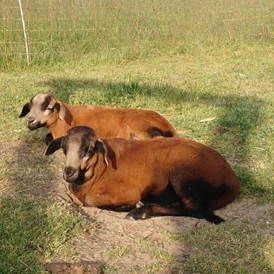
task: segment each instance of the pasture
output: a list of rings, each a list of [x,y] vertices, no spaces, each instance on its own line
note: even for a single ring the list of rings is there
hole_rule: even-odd
[[[188,24],[196,20],[201,13],[208,14],[213,1],[208,1],[198,14],[194,12],[199,1],[192,1],[196,4],[190,7],[184,16],[177,17],[185,23],[184,32],[172,39],[160,33],[142,33],[134,49],[125,36],[112,40],[111,33],[101,32],[104,37],[96,37],[96,41],[104,41],[104,45],[88,50],[89,46],[75,58],[52,54],[39,56],[40,49],[32,48],[32,65],[26,68],[24,58],[18,60],[17,54],[1,59],[0,86],[0,224],[0,273],[47,273],[44,269],[44,263],[55,261],[77,262],[81,260],[101,262],[105,273],[274,273],[274,164],[273,160],[274,114],[274,60],[273,31],[273,14],[265,24],[268,34],[264,35],[256,29],[258,25],[215,25],[206,29],[197,28],[187,37]],[[201,220],[184,217],[164,217],[134,222],[124,219],[125,214],[74,206],[68,200],[62,174],[64,159],[62,152],[49,156],[43,155],[46,148],[43,139],[48,130],[42,129],[30,132],[26,127],[26,118],[18,118],[24,104],[37,93],[51,93],[66,103],[75,104],[86,104],[151,109],[160,113],[172,123],[180,136],[198,141],[214,148],[226,158],[238,175],[241,187],[240,195],[235,202],[217,213],[227,221],[217,226]],[[235,1],[239,7],[230,6],[230,10],[247,10],[254,1]],[[151,18],[156,26],[161,24],[158,16]],[[223,10],[232,1],[221,1]],[[267,5],[268,1],[262,1],[261,13]],[[210,13],[217,21],[221,13]],[[85,39],[74,34],[73,39]],[[175,40],[183,36],[183,40]],[[161,8],[160,13],[166,14]]]

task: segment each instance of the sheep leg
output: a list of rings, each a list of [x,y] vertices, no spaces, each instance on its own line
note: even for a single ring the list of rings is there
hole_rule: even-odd
[[[138,192],[132,190],[128,193],[124,193],[126,192],[120,193],[114,192],[110,189],[107,190],[107,191],[103,188],[98,187],[100,188],[99,189],[95,189],[91,192],[90,192],[83,197],[83,205],[87,207],[96,207],[109,210],[121,212],[128,212],[133,209],[141,206],[140,204],[140,200],[141,198]]]
[[[172,181],[171,179],[171,184],[175,192],[180,199],[182,204],[184,204],[184,207],[181,213],[182,216],[186,216],[193,217],[201,219],[203,218],[212,223],[217,224],[225,221],[215,214],[211,207],[212,201],[220,197],[224,193],[225,189],[224,185],[217,187],[213,186],[207,182],[204,178],[200,177],[192,177],[189,175],[184,177],[184,179],[179,181],[176,177]],[[187,170],[185,174],[188,174]]]
[[[140,207],[143,206],[143,203],[140,201],[134,204],[119,206],[106,206],[98,207],[105,210],[109,210],[119,212],[130,212],[132,210]]]
[[[146,204],[140,208],[136,208],[132,210],[127,214],[126,218],[135,220],[142,219],[147,219],[154,216],[182,216],[182,211],[181,207],[184,205],[180,205],[180,208],[176,207],[160,206],[162,205],[154,204]]]
[[[216,215],[215,215],[214,211],[210,208],[205,208],[205,212],[204,210],[205,215],[204,218],[208,221],[215,224],[218,224],[222,222],[225,222],[225,220],[220,217]]]
[[[189,208],[187,207],[183,204],[176,206],[163,206],[155,204],[147,204],[139,208],[136,208],[132,210],[127,214],[126,218],[129,219],[135,219],[133,220],[142,219],[146,219],[155,216],[183,216],[194,217],[200,219],[204,218],[208,221],[215,224],[220,224],[218,223],[224,222],[224,220],[218,216],[214,214],[213,210],[209,208],[209,207],[204,210],[201,208]]]
[[[216,224],[220,224],[218,223],[224,222],[224,219],[216,215],[210,206],[211,205],[207,205],[203,207],[198,203],[192,205],[192,207],[186,207],[184,216],[192,217],[200,219],[205,219],[210,222]]]

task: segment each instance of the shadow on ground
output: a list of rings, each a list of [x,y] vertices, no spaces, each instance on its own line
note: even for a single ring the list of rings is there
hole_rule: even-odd
[[[42,254],[47,252],[45,247],[52,237],[49,234],[48,239],[45,236],[52,225],[47,213],[49,201],[53,201],[52,197],[61,191],[60,186],[57,182],[57,176],[50,167],[51,164],[49,159],[45,159],[43,152],[45,148],[43,143],[39,141],[29,140],[23,140],[16,142],[0,142],[1,155],[6,162],[7,166],[4,177],[7,183],[1,184],[0,199],[0,217],[1,221],[0,234],[1,249],[0,256],[0,273],[43,273],[43,265],[38,265]]]

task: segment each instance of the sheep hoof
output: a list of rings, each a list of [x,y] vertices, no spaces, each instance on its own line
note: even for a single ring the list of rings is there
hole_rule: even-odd
[[[221,223],[226,221],[220,217],[216,215],[215,215],[213,211],[207,211],[205,214],[205,219],[210,222],[214,224],[219,224]]]
[[[136,203],[136,208],[140,208],[140,207],[144,206],[144,203],[141,201],[140,201]]]
[[[128,216],[128,214],[125,218],[129,220],[135,221],[135,220],[132,216]]]
[[[139,208],[135,208],[137,209],[132,210],[126,215],[126,219],[135,220],[144,220],[150,217],[147,213],[140,211]]]

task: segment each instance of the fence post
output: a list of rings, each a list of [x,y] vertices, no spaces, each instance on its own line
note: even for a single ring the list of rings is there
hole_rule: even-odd
[[[26,52],[27,63],[29,67],[30,64],[29,51],[28,45],[28,42],[26,30],[24,16],[21,0],[18,0],[19,2],[19,3],[20,10],[22,23],[24,35],[25,44]]]

